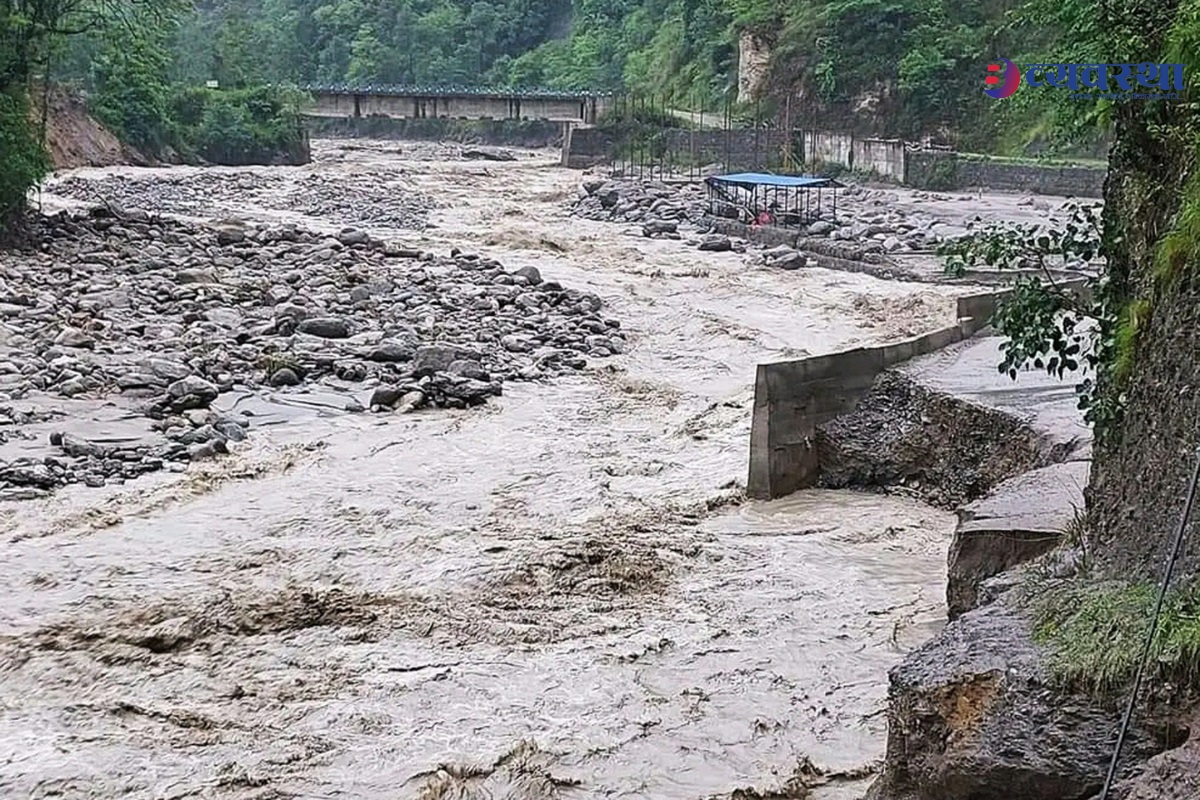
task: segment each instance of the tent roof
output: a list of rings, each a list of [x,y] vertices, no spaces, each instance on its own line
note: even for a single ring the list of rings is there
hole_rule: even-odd
[[[760,186],[798,188],[844,188],[844,185],[831,178],[810,176],[777,175],[762,173],[738,173],[728,175],[714,176],[707,178],[707,182],[717,184],[735,185],[743,188],[752,188]]]

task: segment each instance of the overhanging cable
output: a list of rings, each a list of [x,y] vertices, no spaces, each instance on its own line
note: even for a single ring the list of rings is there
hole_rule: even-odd
[[[1152,653],[1154,641],[1157,635],[1163,605],[1174,570],[1182,551],[1200,477],[1200,448],[1196,452],[1196,459],[1185,504],[1179,522],[1172,551],[1166,563],[1163,576],[1149,630],[1135,676],[1134,682],[1119,732],[1117,741],[1100,800],[1108,800],[1116,774],[1119,761],[1137,701],[1146,666]]]

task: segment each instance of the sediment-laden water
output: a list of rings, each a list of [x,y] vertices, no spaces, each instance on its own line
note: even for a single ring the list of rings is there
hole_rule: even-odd
[[[820,785],[813,797],[858,797],[864,771],[883,754],[886,670],[941,624],[951,515],[899,497],[813,490],[771,503],[742,502],[755,364],[910,336],[952,321],[954,289],[813,269],[771,270],[738,253],[705,252],[617,225],[568,216],[580,179],[545,154],[499,163],[431,160],[422,145],[319,142],[309,167],[232,170],[83,170],[72,175],[75,199],[113,174],[126,176],[123,207],[154,206],[158,186],[171,184],[171,213],[290,222],[335,232],[349,223],[414,249],[474,251],[601,297],[626,336],[626,352],[543,382],[515,382],[481,408],[396,414],[344,413],[316,389],[221,397],[218,404],[252,404],[259,422],[228,456],[106,488],[66,487],[49,499],[4,504],[0,620],[0,794],[17,797],[704,798]],[[79,397],[71,399],[76,428],[114,426],[118,412]],[[50,185],[46,206],[71,204]]]

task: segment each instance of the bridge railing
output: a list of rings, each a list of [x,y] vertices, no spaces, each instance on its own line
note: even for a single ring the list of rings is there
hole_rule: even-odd
[[[351,84],[346,83],[320,84],[303,84],[302,89],[313,94],[324,94],[435,97],[482,97],[528,99],[549,99],[578,100],[613,96],[612,92],[586,90],[577,91],[552,89],[537,87],[505,87],[454,85]]]

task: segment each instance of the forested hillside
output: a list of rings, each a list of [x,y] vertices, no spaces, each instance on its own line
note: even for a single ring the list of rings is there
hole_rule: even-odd
[[[92,111],[125,140],[151,154],[230,163],[293,162],[307,158],[298,113],[301,96],[268,85],[338,83],[459,84],[627,91],[679,109],[719,111],[737,93],[740,44],[752,38],[762,62],[756,110],[765,115],[789,113],[791,123],[911,138],[933,136],[964,148],[1006,154],[1094,146],[1110,111],[1105,102],[1072,103],[1056,92],[1022,92],[1001,102],[983,96],[983,65],[1001,55],[1019,62],[1096,60],[1093,0],[775,0],[199,0],[0,0],[0,136],[10,153],[25,152],[28,92],[41,75],[86,90]],[[19,206],[19,188],[45,166],[32,150],[9,171],[14,187],[6,196]]]
[[[1000,103],[982,96],[984,63],[1001,55],[1018,61],[1086,59],[1093,3],[1050,0],[985,0],[976,4],[939,0],[386,0],[206,0],[178,15],[176,25],[145,29],[133,43],[126,34],[103,41],[78,39],[59,71],[90,82],[155,78],[195,86],[212,79],[229,89],[271,83],[382,83],[432,85],[464,84],[619,90],[650,94],[679,108],[720,107],[737,84],[739,38],[751,33],[769,50],[768,80],[761,93],[774,108],[790,104],[796,116],[823,116],[825,124],[909,137],[934,134],[953,141],[965,135],[973,148],[1017,153],[1033,140],[1063,143],[1094,138],[1096,122],[1078,109],[1047,105],[1047,93],[1026,92]],[[129,53],[144,53],[135,64]]]
[[[762,93],[780,109],[789,98],[796,115],[822,115],[830,124],[910,137],[934,133],[953,140],[963,137],[972,148],[1017,152],[1034,140],[1059,144],[1095,137],[1092,125],[1070,131],[1038,92],[1026,92],[1000,104],[982,97],[984,62],[1002,55],[1014,60],[1081,60],[1090,35],[1092,3],[1049,0],[987,0],[973,4],[951,0],[386,0],[202,0],[163,41],[173,58],[167,73],[179,82],[195,85],[211,79],[229,87],[283,82],[501,85],[650,92],[679,108],[718,108],[737,86],[739,37],[753,33],[769,50],[769,79]],[[91,50],[80,42],[77,54]]]

